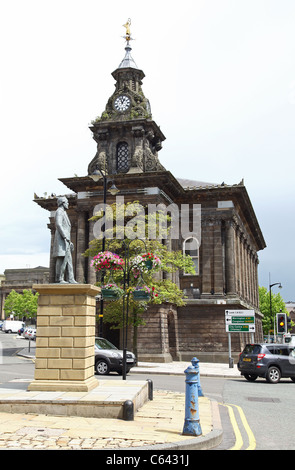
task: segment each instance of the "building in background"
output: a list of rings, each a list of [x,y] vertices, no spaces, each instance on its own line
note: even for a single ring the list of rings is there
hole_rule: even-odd
[[[181,272],[171,275],[173,279],[185,292],[188,298],[186,307],[178,308],[171,304],[151,305],[146,314],[146,325],[139,328],[138,337],[139,360],[155,360],[164,362],[173,360],[189,360],[196,355],[201,361],[228,361],[228,336],[225,330],[225,309],[254,309],[256,313],[256,341],[262,340],[263,336],[258,295],[258,252],[264,249],[266,245],[247,191],[242,181],[233,185],[203,183],[199,181],[202,171],[202,161],[198,166],[198,174],[194,174],[191,167],[186,169],[190,180],[179,179],[163,167],[158,156],[165,138],[159,126],[153,119],[149,100],[145,97],[142,87],[144,72],[138,68],[131,54],[130,43],[126,35],[127,43],[123,60],[112,75],[115,81],[115,91],[107,100],[105,109],[100,116],[93,121],[90,129],[97,144],[97,152],[89,162],[85,162],[85,176],[60,179],[71,193],[66,195],[69,201],[68,215],[72,225],[71,237],[74,244],[73,261],[76,280],[81,283],[96,283],[95,271],[83,254],[94,237],[92,217],[95,206],[103,201],[103,178],[94,181],[92,177],[97,169],[104,171],[120,191],[125,203],[136,200],[144,205],[155,204],[176,205],[180,212],[183,205],[188,205],[192,226],[193,204],[201,208],[201,226],[194,232],[188,227],[187,233],[181,233],[178,239],[165,240],[171,250],[181,250],[187,253],[191,243],[195,244],[193,258],[196,269],[195,276]],[[54,261],[52,254],[55,227],[54,216],[57,206],[56,197],[43,198],[36,197],[35,202],[49,213],[49,227],[51,233],[50,282],[54,282]],[[250,338],[247,334],[235,333],[232,337],[232,351],[238,353]],[[115,203],[115,196],[107,195],[107,204]],[[174,138],[185,140],[185,134]],[[181,119],[176,111],[175,119]],[[183,162],[179,154],[179,166]],[[226,178],[226,161],[225,173],[221,178]]]
[[[45,284],[49,282],[49,269],[50,268],[46,267],[39,266],[35,268],[13,269],[7,269],[4,271],[4,275],[0,275],[1,284],[0,287],[1,312],[0,318],[5,320],[4,303],[6,298],[9,293],[13,290],[19,293],[22,293],[24,289],[32,289],[33,284]]]

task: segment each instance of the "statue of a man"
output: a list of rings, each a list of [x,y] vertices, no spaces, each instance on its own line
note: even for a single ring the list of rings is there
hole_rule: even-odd
[[[69,206],[68,199],[64,196],[58,198],[57,201],[58,208],[55,215],[55,224],[56,228],[53,249],[53,256],[56,260],[55,270],[56,278],[56,282],[61,284],[70,283],[76,283],[73,272],[72,255],[71,253],[74,247],[70,239],[71,229],[71,224],[66,211]],[[68,281],[65,280],[65,275],[66,271]]]

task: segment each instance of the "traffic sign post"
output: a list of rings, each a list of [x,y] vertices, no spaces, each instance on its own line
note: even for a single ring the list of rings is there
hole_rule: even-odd
[[[225,310],[225,316],[226,332],[248,332],[255,333],[255,314],[254,310]]]
[[[229,356],[229,367],[233,369],[233,360],[231,356],[231,333],[237,332],[242,333],[250,333],[253,335],[255,332],[255,314],[254,310],[225,310],[225,318],[226,332],[228,332]],[[254,337],[253,340],[254,343]]]
[[[242,325],[238,324],[240,325],[228,325],[227,327],[227,331],[230,332],[253,332],[253,329],[251,328],[255,328],[251,325]]]

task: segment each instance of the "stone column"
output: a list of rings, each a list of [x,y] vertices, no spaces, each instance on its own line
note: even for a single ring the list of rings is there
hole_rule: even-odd
[[[39,294],[37,316],[37,328],[35,374],[34,381],[29,385],[28,390],[49,391],[88,391],[99,385],[94,376],[95,315],[95,296],[100,292],[100,288],[87,284],[37,284],[32,286]]]
[[[76,252],[77,250],[76,269],[76,278],[77,282],[81,283],[85,282],[86,278],[85,273],[85,265],[88,260],[84,256],[83,258],[83,254],[89,246],[86,243],[86,232],[86,215],[84,211],[78,211],[77,238],[77,247]]]
[[[87,278],[88,283],[93,284],[95,284],[97,281],[96,276],[96,272],[94,268],[92,267],[91,266],[91,258],[88,258],[88,280]],[[90,243],[94,238],[93,231],[94,224],[95,222],[90,220],[89,223],[89,238],[88,242]],[[90,211],[89,216],[89,218],[93,216],[93,211]]]
[[[226,278],[227,294],[235,294],[235,254],[234,237],[234,233],[233,222],[229,219],[226,226],[226,248],[225,252],[226,274]]]
[[[242,289],[241,285],[242,283],[241,256],[241,252],[240,248],[241,238],[240,239],[241,234],[241,230],[239,226],[237,226],[236,229],[235,237],[236,249],[236,283],[237,293],[240,297],[242,294]]]
[[[211,295],[211,290],[213,286],[212,279],[212,255],[213,251],[212,232],[212,224],[207,221],[203,222],[202,233],[202,296]]]
[[[214,227],[214,294],[224,294],[223,286],[224,288],[223,269],[223,257],[222,250],[221,227],[221,222],[216,219]]]

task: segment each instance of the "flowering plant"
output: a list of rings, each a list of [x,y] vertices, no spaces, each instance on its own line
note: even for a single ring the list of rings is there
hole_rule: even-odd
[[[144,261],[151,261],[153,266],[153,268],[158,267],[162,264],[161,263],[160,258],[155,255],[152,253],[145,253],[147,254],[143,254],[142,257]]]
[[[161,263],[160,258],[159,258],[155,255],[152,253],[148,253],[141,255],[137,255],[136,257],[132,259],[131,263],[132,265],[132,269],[134,277],[138,277],[141,272],[147,273],[150,269],[155,269],[160,267]]]
[[[124,290],[119,287],[114,283],[109,283],[101,287],[102,290],[110,290],[120,296],[124,294]]]
[[[134,290],[134,291],[138,291],[143,292],[150,294],[152,290],[146,285],[142,286],[136,286]]]
[[[99,252],[96,256],[95,255],[91,261],[91,266],[95,268],[98,271],[102,269],[110,269],[117,270],[121,268],[123,266],[124,262],[122,258],[118,255],[114,253],[107,251],[103,251],[105,252]]]

